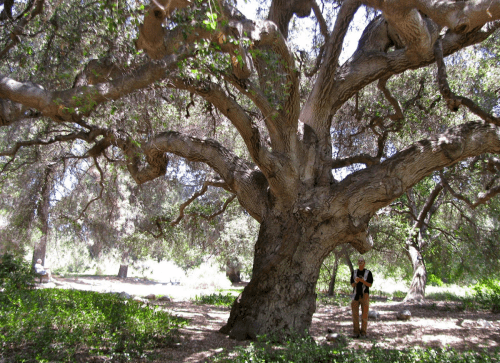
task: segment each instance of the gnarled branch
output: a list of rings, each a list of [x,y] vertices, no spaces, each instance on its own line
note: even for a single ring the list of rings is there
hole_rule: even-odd
[[[364,169],[352,174],[339,183],[350,190],[345,193],[346,201],[350,206],[348,210],[352,210],[354,215],[362,216],[373,213],[401,195],[410,187],[436,170],[443,168],[470,157],[486,153],[500,153],[500,128],[491,124],[476,122],[470,122],[450,129],[445,133],[428,140],[423,140],[389,158],[382,163],[368,169]],[[366,198],[362,196],[368,188],[372,196],[370,202],[366,203]],[[332,211],[335,210],[336,203],[331,205]],[[364,200],[366,204],[359,204],[360,200]],[[339,200],[338,203],[344,202]],[[492,194],[488,194],[485,198]]]
[[[178,67],[178,61],[189,56],[189,51],[181,54],[169,56],[160,61],[150,62],[127,74],[107,82],[99,83],[95,85],[78,87],[63,91],[49,91],[29,82],[23,83],[0,74],[0,98],[5,98],[30,108],[34,108],[57,121],[76,121],[81,113],[88,114],[96,105],[119,98],[136,90],[146,87],[156,81],[166,78],[170,72]]]
[[[165,173],[166,167],[163,162],[168,160],[166,153],[173,153],[190,161],[203,162],[213,169],[224,181],[228,190],[236,194],[241,204],[257,221],[261,221],[267,207],[268,199],[267,192],[268,182],[260,170],[254,165],[240,158],[214,140],[202,140],[176,132],[171,131],[159,134],[146,144],[140,147],[132,148],[134,145],[127,144],[123,141],[115,141],[119,147],[125,149],[130,148],[127,152],[144,154],[147,159],[147,164],[142,163],[140,157],[136,157],[134,166],[129,165],[129,170],[137,182],[145,178],[149,180],[162,174],[155,175],[155,173]]]

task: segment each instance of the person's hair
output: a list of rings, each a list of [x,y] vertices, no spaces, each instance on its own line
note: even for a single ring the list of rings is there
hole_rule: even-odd
[[[38,260],[35,262],[40,263],[43,261],[41,259],[36,259]]]
[[[365,262],[365,261],[364,257],[360,257],[362,256],[358,257],[358,261],[362,261]]]

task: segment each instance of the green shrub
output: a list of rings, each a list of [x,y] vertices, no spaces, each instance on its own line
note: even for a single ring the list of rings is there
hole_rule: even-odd
[[[227,292],[225,296],[221,293],[217,293],[219,294],[212,293],[214,294],[206,295],[199,295],[201,296],[196,295],[194,299],[194,302],[200,304],[205,304],[218,306],[222,306],[231,307],[234,302],[236,298],[233,294]]]
[[[3,288],[7,290],[28,289],[33,287],[36,275],[29,263],[25,261],[22,257],[18,257],[8,253],[0,256],[0,288]]]
[[[436,291],[438,292],[434,292],[426,294],[426,298],[442,301],[448,301],[463,302],[465,299],[465,297],[461,296],[456,293],[452,291]]]
[[[171,345],[176,337],[178,328],[188,323],[185,319],[174,317],[156,307],[143,307],[139,302],[124,299],[116,294],[104,294],[86,291],[54,289],[27,290],[8,293],[0,293],[0,345],[3,350],[3,358],[8,358],[7,361],[39,361],[44,360],[62,362],[75,362],[77,357],[88,357],[104,355],[121,359],[125,357],[146,357],[151,350]]]
[[[233,352],[224,352],[215,357],[212,361],[227,363],[267,362],[320,363],[328,363],[332,362],[339,363],[383,363],[388,362],[411,363],[417,362],[424,363],[461,363],[466,362],[483,363],[496,362],[500,357],[500,353],[476,352],[471,351],[462,353],[449,349],[438,350],[430,349],[419,349],[403,350],[383,349],[375,346],[367,350],[346,348],[343,344],[334,345],[326,344],[321,345],[317,344],[310,338],[298,338],[279,345],[261,341],[252,343],[246,347],[236,347]]]
[[[338,293],[334,296],[329,296],[324,293],[318,293],[317,296],[317,302],[323,304],[323,305],[340,306],[349,306],[351,302],[351,299],[349,294],[340,294]]]
[[[500,280],[485,279],[472,286],[472,296],[475,302],[480,306],[484,308],[490,309],[494,312],[500,312]]]
[[[427,280],[427,284],[431,285],[432,286],[443,286],[444,284],[442,280],[440,278],[433,274],[429,274]]]
[[[407,292],[399,290],[392,292],[393,296],[393,298],[405,298],[407,294]]]
[[[296,363],[325,362],[331,362],[334,355],[332,352],[332,347],[328,345],[318,345],[310,336],[302,337],[295,335],[286,340],[283,344],[276,343],[274,339],[270,339],[261,336],[257,342],[252,342],[248,347],[236,347],[234,352],[230,354],[223,353],[214,358],[213,362],[235,362],[239,363],[248,362],[281,362],[285,363],[292,362]]]

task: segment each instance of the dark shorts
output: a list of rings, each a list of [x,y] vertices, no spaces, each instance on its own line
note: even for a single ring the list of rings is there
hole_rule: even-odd
[[[47,271],[41,271],[37,273],[40,275],[47,275]]]

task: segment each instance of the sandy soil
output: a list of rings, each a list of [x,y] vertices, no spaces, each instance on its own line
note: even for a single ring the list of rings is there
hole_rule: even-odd
[[[439,348],[450,347],[460,351],[471,349],[476,350],[492,350],[500,349],[500,315],[485,311],[474,312],[463,311],[457,303],[428,300],[419,304],[407,304],[385,301],[374,296],[370,306],[370,310],[379,312],[379,319],[369,321],[368,339],[351,339],[352,325],[350,306],[335,306],[319,304],[310,330],[311,334],[318,343],[333,344],[326,341],[326,335],[329,328],[335,332],[347,337],[348,346],[355,348],[369,348],[375,344],[380,347],[401,349],[415,347],[428,347]],[[54,287],[79,289],[106,292],[124,292],[137,296],[145,296],[151,294],[169,296],[173,301],[161,303],[169,313],[190,319],[190,324],[181,330],[181,339],[173,348],[160,351],[158,362],[201,362],[210,361],[210,357],[226,349],[231,349],[237,345],[245,345],[249,342],[237,342],[218,332],[229,317],[229,308],[192,304],[191,299],[198,295],[214,293],[212,289],[191,289],[183,286],[158,283],[131,278],[121,279],[110,277],[87,277],[83,278],[55,278],[55,283],[41,284],[43,288]],[[396,318],[397,313],[405,309],[411,310],[412,318],[408,321],[401,321]]]

